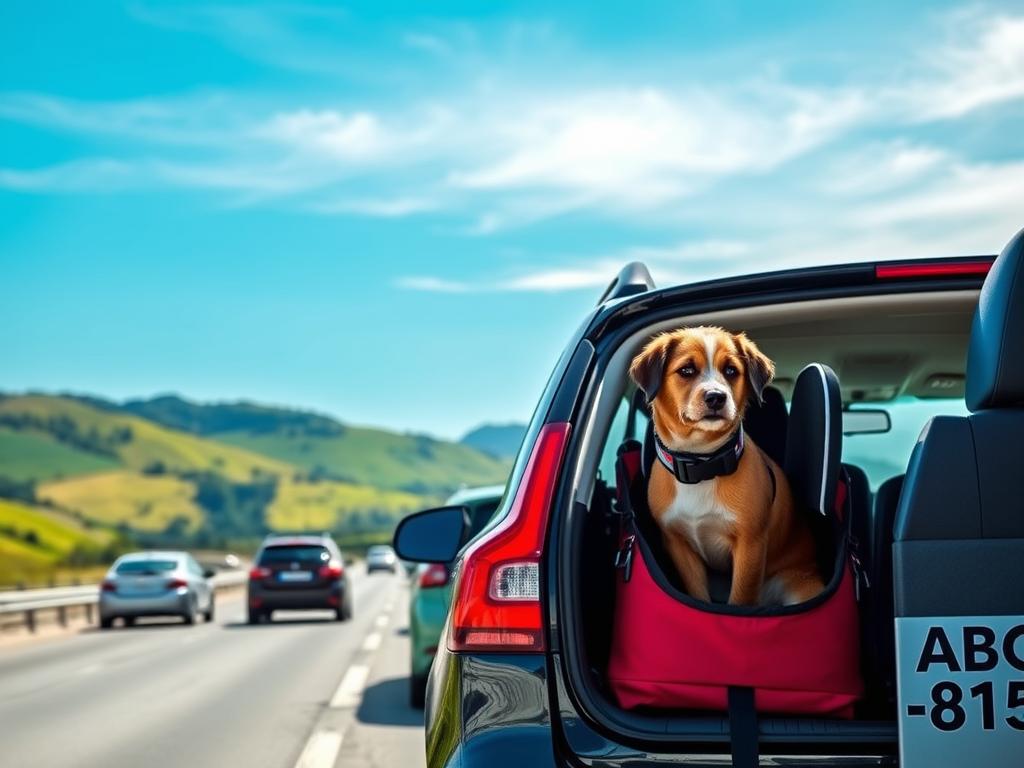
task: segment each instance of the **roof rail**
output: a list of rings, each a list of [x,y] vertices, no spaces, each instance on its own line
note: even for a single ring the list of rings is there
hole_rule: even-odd
[[[597,306],[601,306],[608,301],[647,292],[655,288],[654,281],[647,267],[642,262],[630,262],[622,268],[616,277],[609,285],[597,302]]]

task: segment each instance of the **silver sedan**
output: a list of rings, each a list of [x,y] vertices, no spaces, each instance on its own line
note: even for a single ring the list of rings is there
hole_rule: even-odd
[[[123,555],[111,567],[101,585],[99,605],[100,624],[103,629],[110,628],[116,618],[122,618],[129,627],[139,616],[181,616],[187,624],[194,624],[201,612],[207,621],[212,620],[214,612],[214,590],[209,580],[213,575],[212,571],[203,569],[189,553],[177,551],[148,551]]]

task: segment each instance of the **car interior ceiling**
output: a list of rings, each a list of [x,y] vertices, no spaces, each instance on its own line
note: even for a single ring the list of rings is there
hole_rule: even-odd
[[[583,601],[582,611],[585,666],[603,701],[615,707],[601,690],[612,617],[607,594],[614,594],[614,572],[610,560],[616,543],[608,541],[609,529],[598,522],[599,510],[611,503],[604,486],[615,482],[605,474],[599,483],[600,455],[614,449],[626,437],[621,422],[621,409],[636,391],[627,374],[631,360],[651,335],[690,325],[717,325],[729,330],[746,332],[776,364],[778,389],[786,401],[799,370],[812,361],[832,366],[840,378],[844,407],[857,402],[881,404],[898,396],[962,398],[964,368],[972,315],[977,302],[978,291],[948,291],[830,299],[762,306],[679,317],[643,328],[619,346],[610,358],[588,420],[575,486],[579,508],[590,509],[584,526],[576,528],[581,555],[576,573],[591,594],[604,594],[604,601]],[[848,467],[853,503],[868,507],[859,513],[864,520],[872,517],[890,529],[899,493],[896,479],[873,499],[861,470]],[[895,712],[885,693],[892,673],[881,661],[865,661],[864,674],[885,680],[867,680],[867,699],[857,718],[894,722]],[[882,641],[891,630],[891,609],[874,607],[861,618]],[[891,546],[891,533],[872,545],[881,560]],[[861,644],[879,644],[867,633]],[[877,531],[864,531],[861,536],[878,538]],[[883,504],[885,509],[872,512],[873,504]],[[643,440],[642,425],[634,437]],[[883,567],[877,578],[887,578]]]

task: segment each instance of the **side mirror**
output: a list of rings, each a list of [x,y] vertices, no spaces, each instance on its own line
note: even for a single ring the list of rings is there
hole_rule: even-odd
[[[452,506],[426,510],[409,516],[400,522],[393,538],[393,546],[399,558],[409,561],[435,563],[450,563],[456,556],[463,543],[464,534],[468,530],[470,521],[468,508],[463,506]]]
[[[206,579],[211,579],[216,575],[216,571],[214,569],[206,568],[203,571],[203,577]]]
[[[875,408],[858,408],[843,411],[842,419],[844,435],[866,434],[879,434],[889,432],[891,428],[891,419],[887,410]]]

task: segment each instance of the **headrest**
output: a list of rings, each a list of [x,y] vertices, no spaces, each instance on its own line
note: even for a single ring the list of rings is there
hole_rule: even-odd
[[[797,501],[825,515],[833,512],[841,460],[842,436],[842,405],[839,381],[832,369],[819,363],[812,363],[803,369],[796,379],[791,400],[784,468]]]
[[[994,263],[983,285],[973,320],[968,354],[966,384],[966,404],[971,411],[1024,406],[1024,274],[1024,229],[1007,244]]]
[[[747,435],[752,438],[759,448],[780,465],[784,465],[788,423],[789,416],[784,397],[779,389],[769,385],[763,390],[762,397],[763,402],[759,404],[754,400],[749,403],[743,422]]]

